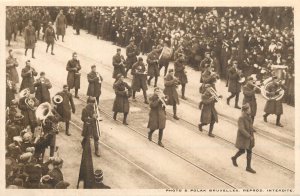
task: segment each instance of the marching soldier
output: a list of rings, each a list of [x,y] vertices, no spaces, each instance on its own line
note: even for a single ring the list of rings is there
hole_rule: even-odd
[[[138,52],[137,46],[134,43],[135,39],[133,37],[130,39],[130,43],[126,48],[126,57],[127,55],[126,64],[126,74],[125,78],[126,77],[129,70],[130,69],[131,69],[133,64],[137,62],[137,58]]]
[[[208,50],[206,53],[205,51],[205,55],[204,59],[200,62],[199,68],[201,77],[200,79],[200,83],[204,82],[201,80],[203,80],[202,77],[203,74],[208,67],[210,67],[210,66],[212,62],[212,58],[210,57],[210,53]]]
[[[68,90],[75,88],[75,98],[79,98],[78,95],[78,90],[80,87],[80,79],[81,73],[80,75],[79,70],[81,70],[81,67],[80,62],[77,58],[77,54],[75,51],[72,55],[73,58],[72,59],[68,61],[66,69],[68,72],[67,80],[67,84],[69,88]]]
[[[132,84],[131,85],[133,93],[133,100],[135,100],[135,96],[136,92],[139,92],[141,88],[142,89],[144,98],[144,103],[147,104],[148,104],[147,95],[146,91],[148,89],[146,81],[147,80],[146,75],[146,67],[144,63],[143,62],[143,58],[139,56],[138,61],[132,67],[131,73],[133,76]]]
[[[240,72],[237,67],[238,65],[236,60],[234,60],[233,63],[233,65],[228,71],[229,82],[228,87],[228,92],[232,93],[231,94],[227,99],[227,105],[230,105],[230,101],[234,96],[235,98],[235,108],[240,109],[241,109],[238,105],[239,100],[239,96],[241,89],[241,84],[239,83],[240,77]]]
[[[256,173],[256,171],[251,168],[252,150],[255,144],[254,143],[253,125],[251,117],[251,111],[250,107],[248,103],[246,103],[246,104],[242,106],[242,113],[238,120],[238,127],[237,136],[236,140],[235,147],[238,148],[238,152],[232,157],[231,157],[233,165],[238,168],[237,159],[237,158],[243,154],[247,151],[247,164],[246,171],[250,172],[251,173]]]
[[[63,86],[63,91],[60,92],[55,95],[60,95],[62,98],[62,102],[58,104],[57,105],[57,113],[62,117],[62,121],[66,122],[65,123],[65,128],[66,126],[65,132],[67,136],[68,136],[72,135],[69,132],[69,122],[71,119],[71,109],[73,114],[75,113],[75,106],[73,100],[72,94],[68,91],[68,86],[66,85]]]
[[[55,22],[56,26],[57,39],[59,40],[59,37],[61,34],[62,38],[62,42],[64,42],[65,30],[66,32],[67,25],[67,21],[65,15],[64,16],[63,11],[62,8],[56,18]]]
[[[124,113],[123,123],[124,125],[128,125],[127,120],[127,116],[129,112],[130,105],[129,104],[128,98],[130,98],[132,93],[132,89],[131,88],[127,83],[123,81],[124,79],[124,78],[120,73],[117,77],[116,81],[114,82],[113,87],[114,90],[116,95],[113,106],[113,113],[114,111],[113,119],[116,120],[118,111],[119,112]]]
[[[38,75],[38,74],[32,66],[31,68],[31,63],[29,59],[28,61],[27,59],[25,68],[22,69],[21,73],[22,79],[23,77],[20,87],[20,91],[21,91],[26,88],[29,88],[31,94],[35,92],[34,83],[34,77]]]
[[[10,80],[14,82],[16,84],[20,83],[19,82],[19,77],[16,67],[18,67],[19,64],[18,63],[16,57],[15,59],[13,55],[13,51],[11,48],[9,51],[9,55],[6,60],[6,73],[10,74],[9,75]]]
[[[103,79],[101,75],[96,71],[96,65],[92,65],[91,67],[91,71],[87,76],[89,84],[87,94],[88,96],[95,97],[97,101],[98,105],[99,104],[99,100],[101,93],[101,86]]]
[[[91,97],[89,97],[87,101],[87,105],[82,111],[81,119],[83,122],[84,123],[82,132],[82,136],[86,139],[90,139],[90,137],[93,137],[94,139],[95,155],[98,157],[100,157],[99,150],[99,134],[97,128],[98,130],[96,123],[98,117],[96,112],[95,109],[95,98]]]
[[[32,58],[36,58],[34,56],[35,47],[35,43],[37,42],[36,36],[35,29],[32,24],[32,21],[30,20],[28,21],[28,25],[29,26],[25,27],[24,33],[25,39],[24,37],[25,41],[25,56],[27,56],[27,53],[28,49],[32,49]]]
[[[45,36],[45,32],[48,26],[48,24],[51,20],[51,15],[50,17],[49,11],[46,11],[46,12],[42,18],[43,30],[42,28],[43,35],[42,39],[44,40]]]
[[[148,137],[149,141],[152,141],[152,135],[154,131],[158,129],[159,131],[158,145],[162,147],[164,147],[163,142],[162,144],[163,131],[165,127],[166,123],[166,113],[165,109],[166,105],[163,95],[158,87],[155,87],[154,92],[154,94],[149,98],[150,104],[149,103],[150,107],[149,119],[147,128],[151,129],[150,130],[148,133]]]
[[[174,76],[178,78],[181,85],[182,86],[181,91],[182,95],[182,99],[186,100],[185,93],[186,82],[187,84],[188,82],[187,75],[185,69],[184,60],[184,56],[180,56],[176,61],[174,64],[175,72]]]
[[[282,116],[283,112],[282,99],[278,100],[274,99],[268,99],[265,105],[264,111],[265,113],[263,116],[265,122],[267,122],[267,118],[270,114],[274,114],[277,115],[276,122],[276,126],[283,127],[283,126],[280,122],[281,114]],[[284,88],[276,76],[273,76],[272,79],[271,84],[268,85],[266,89],[267,93],[267,95],[273,96],[277,94],[281,88]]]
[[[173,118],[177,120],[179,120],[178,116],[177,115],[177,104],[179,104],[179,100],[177,90],[176,90],[179,83],[178,79],[174,77],[174,71],[173,69],[169,69],[168,73],[164,79],[164,84],[165,88],[163,92],[168,97],[167,100],[166,104],[168,105],[172,105],[173,107]]]
[[[203,106],[202,107],[200,121],[200,125],[199,123],[198,127],[201,132],[203,131],[202,127],[210,123],[208,135],[211,137],[216,137],[212,133],[214,127],[214,123],[217,122],[218,122],[218,114],[215,108],[215,103],[217,102],[216,98],[212,93],[212,87],[210,84],[206,84],[206,89],[203,95],[202,94],[202,98],[201,102]]]
[[[46,53],[48,52],[48,49],[51,44],[51,55],[54,55],[53,51],[54,49],[54,40],[57,41],[55,34],[55,32],[53,26],[51,21],[50,23],[49,21],[48,26],[45,32],[45,40],[47,44]]]
[[[45,72],[41,72],[40,74],[40,78],[39,78],[35,81],[34,86],[36,89],[35,97],[39,100],[40,104],[46,102],[51,103],[51,101],[49,89],[53,88],[52,87],[52,85],[50,81],[45,76]]]
[[[154,76],[155,80],[154,87],[158,86],[157,85],[158,77],[160,75],[159,70],[158,60],[159,56],[159,49],[154,49],[148,54],[147,58],[148,68],[148,77],[149,75],[148,81],[148,85],[150,85],[151,81],[153,78]]]
[[[113,77],[115,80],[118,74],[122,74],[125,78],[125,70],[124,65],[125,59],[123,55],[121,55],[121,50],[119,47],[117,50],[117,54],[113,56],[113,60],[112,58],[114,69],[112,78]]]

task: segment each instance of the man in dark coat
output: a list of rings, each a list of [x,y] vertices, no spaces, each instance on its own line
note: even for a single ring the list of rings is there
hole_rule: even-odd
[[[55,21],[56,27],[57,40],[58,38],[59,40],[59,35],[62,35],[62,42],[64,42],[64,39],[65,33],[67,26],[67,21],[65,15],[63,14],[63,10],[60,10],[59,14],[57,16]]]
[[[49,11],[45,11],[47,12],[43,15],[42,19],[43,27],[42,32],[44,33],[42,38],[44,41],[45,33],[45,32],[48,26],[48,24],[51,20],[51,15],[50,17]]]
[[[155,78],[154,87],[158,86],[157,85],[158,77],[160,75],[159,72],[159,67],[158,63],[159,57],[159,52],[162,50],[154,48],[148,55],[147,57],[148,69],[148,73],[147,73],[149,77],[148,80],[148,85],[150,85],[152,79]]]
[[[45,76],[45,72],[41,72],[40,74],[40,78],[39,78],[35,81],[34,86],[36,89],[35,97],[39,100],[40,104],[46,102],[51,103],[49,88],[50,90],[52,87],[52,85],[50,81]]]
[[[62,119],[65,123],[66,129],[65,131],[66,135],[70,136],[71,135],[69,132],[69,122],[71,119],[71,109],[73,114],[75,113],[75,106],[73,100],[72,94],[68,91],[68,86],[66,85],[63,86],[63,91],[62,91],[56,94],[61,96],[63,100],[61,103],[57,104],[57,110],[58,114],[62,117]]]
[[[73,29],[77,30],[76,31],[76,35],[80,35],[80,31],[82,20],[82,14],[83,16],[81,9],[82,8],[78,8],[75,13],[75,14],[73,22]]]
[[[28,60],[27,59],[25,68],[22,69],[21,74],[22,78],[23,78],[21,83],[20,90],[21,91],[26,88],[29,88],[31,94],[35,92],[34,83],[34,77],[38,74],[33,67],[32,68],[30,64],[30,60]]]
[[[282,98],[279,100],[273,99],[269,98],[271,99],[268,99],[265,105],[264,112],[266,113],[262,116],[264,117],[264,121],[267,122],[267,118],[270,114],[274,114],[277,115],[276,121],[276,125],[280,127],[284,127],[283,126],[280,122],[281,115],[283,114]],[[277,77],[275,76],[273,76],[271,83],[266,87],[267,95],[268,96],[272,97],[278,94],[281,89],[284,88],[283,85],[281,85]]]
[[[177,90],[176,90],[179,83],[178,79],[174,77],[174,71],[173,69],[169,69],[168,73],[164,79],[164,84],[165,88],[163,92],[167,96],[167,100],[166,104],[168,105],[172,105],[173,107],[173,118],[177,120],[179,120],[178,116],[177,115],[177,104],[179,104],[179,100]]]
[[[10,79],[8,74],[6,74],[6,107],[10,107],[11,103],[12,105],[12,100],[16,99],[15,98],[15,94],[17,93],[17,89],[15,83],[12,81]]]
[[[55,34],[55,32],[53,26],[51,21],[50,23],[49,21],[48,26],[45,32],[45,40],[47,44],[46,52],[48,52],[48,49],[51,44],[51,55],[54,55],[53,51],[54,49],[54,40],[57,40]]]
[[[6,73],[10,74],[9,75],[10,80],[14,82],[16,84],[20,83],[19,82],[19,77],[16,67],[18,67],[19,64],[18,63],[16,57],[15,59],[13,55],[13,51],[11,48],[9,51],[9,55],[6,60]]]
[[[166,123],[166,117],[164,97],[163,92],[162,94],[160,90],[157,86],[154,90],[154,94],[149,98],[150,104],[149,103],[150,106],[149,119],[147,128],[151,129],[150,130],[148,133],[148,137],[149,141],[152,141],[152,135],[154,131],[158,129],[159,131],[158,145],[162,147],[164,147],[163,142],[162,144],[163,131],[165,127]]]
[[[137,62],[137,58],[138,52],[137,46],[134,43],[134,38],[132,38],[130,39],[130,43],[126,48],[126,57],[127,55],[126,62],[126,76],[129,70],[130,69],[131,69],[133,64]]]
[[[112,63],[114,67],[113,76],[111,76],[115,79],[116,78],[118,74],[123,74],[121,75],[125,76],[125,69],[124,65],[125,59],[123,55],[121,55],[121,50],[119,47],[117,50],[117,54],[113,56],[113,60],[112,58],[113,63]]]
[[[124,81],[123,82],[124,78],[120,73],[117,77],[116,81],[114,82],[113,87],[114,90],[116,95],[113,106],[113,113],[114,111],[113,119],[116,120],[118,111],[119,112],[124,113],[123,123],[124,125],[128,125],[127,120],[127,116],[129,112],[129,107],[130,107],[128,99],[132,94],[132,90],[130,86],[125,82]]]
[[[24,31],[25,47],[25,56],[27,56],[27,53],[28,49],[32,49],[32,58],[36,58],[34,56],[35,47],[35,43],[37,42],[36,36],[35,29],[32,24],[32,22],[33,21],[29,20],[27,28],[26,26]]]
[[[186,82],[187,84],[188,82],[187,76],[184,63],[184,56],[182,56],[178,58],[174,64],[175,73],[174,76],[178,78],[181,86],[182,87],[181,89],[182,99],[186,100],[185,93]]]
[[[250,107],[248,103],[246,103],[246,104],[242,106],[242,115],[239,117],[238,122],[238,127],[237,136],[236,140],[235,147],[238,148],[238,152],[232,157],[231,157],[233,165],[238,168],[237,162],[237,158],[243,154],[247,151],[247,164],[246,171],[250,172],[251,173],[256,173],[256,171],[251,168],[252,150],[255,144],[254,143],[253,125],[251,117],[251,111]]]
[[[139,57],[137,62],[132,66],[131,74],[133,75],[133,78],[131,86],[133,93],[133,100],[135,100],[135,96],[136,92],[139,92],[142,88],[144,99],[144,103],[148,104],[147,95],[146,91],[148,89],[146,81],[147,80],[146,75],[146,67],[144,63],[143,62],[143,58],[141,57]]]
[[[96,65],[92,65],[91,67],[91,71],[92,72],[88,73],[87,78],[89,83],[88,88],[87,95],[96,98],[98,104],[99,104],[99,100],[101,93],[101,86],[103,79],[101,75],[96,71]]]
[[[232,93],[231,94],[227,99],[227,105],[231,104],[230,103],[230,98],[231,100],[234,96],[235,98],[235,108],[240,109],[240,107],[238,105],[239,100],[239,96],[241,89],[241,84],[239,82],[240,78],[240,74],[237,66],[238,66],[237,62],[235,59],[233,62],[233,65],[228,71],[229,82],[228,87],[228,92]]]
[[[80,79],[81,73],[80,75],[79,70],[81,70],[81,67],[80,62],[77,58],[77,54],[75,51],[72,56],[73,58],[70,60],[69,60],[67,64],[66,69],[68,71],[67,80],[67,84],[69,88],[69,90],[75,88],[75,98],[79,98],[78,95],[78,90],[80,87]]]
[[[53,169],[48,173],[51,178],[53,178],[53,186],[54,186],[60,182],[63,181],[63,173],[61,171],[63,164],[63,160],[59,157],[54,157],[54,159],[52,163],[53,163]]]
[[[210,124],[208,135],[211,137],[214,137],[214,134],[212,134],[213,129],[215,121],[216,122],[218,122],[218,116],[217,112],[215,108],[215,103],[216,101],[215,97],[211,94],[210,88],[212,88],[211,85],[207,84],[206,85],[206,89],[203,95],[202,94],[202,98],[201,102],[203,106],[201,112],[200,124],[198,126],[199,129],[202,133],[202,127],[208,124]]]
[[[97,118],[97,114],[95,110],[95,98],[91,97],[87,99],[87,105],[82,111],[81,120],[82,120],[84,124],[83,125],[82,136],[86,139],[90,139],[90,137],[93,137],[94,139],[95,155],[98,157],[100,157],[99,150],[99,134],[97,130],[97,126],[96,122],[98,117]]]

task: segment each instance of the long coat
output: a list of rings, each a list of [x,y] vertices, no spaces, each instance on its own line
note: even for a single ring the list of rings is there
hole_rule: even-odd
[[[188,83],[187,75],[186,75],[185,71],[185,67],[183,63],[184,62],[182,62],[178,60],[174,63],[175,72],[174,76],[178,78],[180,82],[180,84],[184,84]]]
[[[35,44],[37,40],[36,38],[35,29],[33,26],[29,26],[25,27],[24,33],[25,45],[26,50],[27,48],[31,49],[35,48]]]
[[[17,58],[14,58],[10,56],[6,59],[6,73],[10,74],[9,75],[10,80],[12,80],[15,84],[19,83],[19,77],[16,67],[18,67],[18,63],[16,59]]]
[[[153,50],[153,51],[149,53],[147,57],[148,69],[148,76],[155,77],[160,75],[159,71],[159,67],[158,62],[159,55],[157,51]]]
[[[15,84],[13,81],[7,79],[6,82],[6,107],[10,107],[11,103],[11,101],[15,99],[15,95],[17,92]]]
[[[55,20],[56,26],[56,31],[57,35],[62,35],[64,36],[65,34],[67,22],[66,18],[64,14],[58,14],[56,18],[56,22]]]
[[[26,88],[29,88],[31,94],[35,92],[35,89],[33,83],[34,85],[34,76],[37,76],[38,73],[36,72],[34,68],[26,66],[26,67],[22,69],[21,74],[22,78],[23,78],[21,83],[20,90],[20,91]],[[28,73],[28,72],[31,68],[32,70],[32,72]]]
[[[80,61],[78,60],[70,59],[67,64],[66,69],[68,71],[67,80],[67,84],[70,89],[74,88],[74,87],[78,89],[80,88],[80,75],[79,70],[81,70],[81,68]]]
[[[166,113],[165,109],[162,105],[161,101],[159,100],[158,95],[154,94],[149,99],[149,104],[151,109],[149,113],[149,119],[147,128],[151,129],[149,130],[163,129],[165,128],[166,122]]]
[[[126,48],[126,57],[127,55],[126,63],[126,67],[128,68],[132,68],[132,66],[136,61],[137,63],[137,57],[138,53],[137,48],[135,45],[131,46],[133,45],[128,45]]]
[[[168,97],[167,100],[166,104],[169,105],[179,104],[179,100],[177,90],[176,90],[178,83],[177,79],[172,76],[171,74],[167,74],[165,78],[164,79],[164,84],[165,88],[164,90],[164,94]]]
[[[45,78],[43,83],[42,84],[40,77],[39,80],[38,78],[34,84],[34,86],[36,89],[35,95],[36,99],[38,99],[40,103],[42,103],[46,102],[51,103],[51,101],[49,89],[53,88],[52,87],[52,85],[49,79]]]
[[[62,91],[56,94],[62,96],[63,100],[62,103],[58,104],[57,106],[57,110],[58,114],[62,117],[62,121],[65,122],[70,121],[71,119],[71,110],[74,111],[75,111],[75,106],[73,100],[72,94],[68,92],[66,92]]]
[[[140,90],[141,89],[146,91],[148,89],[146,81],[147,80],[146,75],[147,74],[140,74],[143,73],[146,71],[146,67],[144,63],[142,63],[136,62],[132,67],[131,73],[133,76],[133,78],[131,86],[132,90],[135,91],[139,92]]]
[[[283,112],[282,99],[281,99],[277,101],[274,99],[270,99],[269,101],[268,99],[265,105],[264,112],[270,114],[274,114],[279,115],[283,114]],[[276,92],[278,88],[280,88],[279,84],[275,82],[272,82],[272,84],[268,85],[269,86],[265,89],[270,93],[274,93]]]
[[[47,44],[54,44],[55,36],[55,32],[53,27],[51,26],[50,26],[46,29],[45,34],[45,40]]]
[[[82,136],[85,137],[89,137],[91,136],[95,139],[93,140],[98,140],[99,138],[97,131],[96,120],[93,116],[94,112],[95,113],[93,104],[88,104],[85,108],[84,107],[82,111],[81,120],[82,120],[84,124],[83,125]]]
[[[25,103],[26,97],[21,97],[19,101],[19,109],[20,109],[22,114],[24,117],[25,118],[23,120],[25,128],[28,124],[29,125],[33,126],[37,124],[36,119],[35,111],[31,108]],[[35,107],[39,105],[39,101],[35,98],[31,98],[34,102],[34,107]]]
[[[254,87],[248,84],[247,84],[243,86],[243,95],[244,93],[243,105],[247,103],[250,105],[251,112],[251,116],[256,116],[257,108],[257,104],[255,95],[256,93],[260,93],[260,90],[258,89],[254,89]]]
[[[89,83],[87,93],[88,96],[97,97],[101,95],[101,84],[103,80],[102,76],[99,73],[99,77],[98,77],[96,72],[91,71],[87,76],[88,81]]]
[[[228,86],[228,92],[235,93],[239,93],[241,90],[241,84],[238,82],[240,78],[238,73],[234,67],[233,67],[229,69],[228,72],[229,81]]]
[[[215,102],[214,98],[213,100],[208,99],[212,96],[209,93],[205,92],[202,96],[202,102],[203,106],[201,111],[201,115],[200,122],[204,124],[209,124],[213,122],[218,122],[218,116],[217,112],[215,108]]]
[[[129,103],[128,98],[131,97],[132,91],[131,87],[125,82],[122,82],[118,81],[114,83],[113,88],[115,92],[116,95],[113,106],[113,111],[115,112],[128,113],[129,111]],[[127,92],[126,93],[126,88],[129,91]]]
[[[253,133],[253,123],[250,115],[248,115],[245,113],[244,112],[238,120],[238,127],[237,136],[236,140],[235,147],[239,149],[252,149],[254,146],[254,139],[252,143],[249,136],[254,136]]]
[[[12,37],[12,24],[13,26],[11,19],[7,18],[6,19],[6,40],[9,40],[10,41]]]
[[[121,63],[122,61],[125,62],[124,56],[122,55],[120,55],[116,54],[115,56],[114,54],[112,61],[114,63],[112,63],[114,67],[113,74],[113,76],[111,77],[116,78],[118,74],[123,74],[121,75],[125,76],[125,69],[123,64]]]

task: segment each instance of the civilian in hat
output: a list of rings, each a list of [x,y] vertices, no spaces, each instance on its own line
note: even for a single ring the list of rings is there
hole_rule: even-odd
[[[59,157],[54,157],[54,158],[53,162],[52,160],[53,168],[52,170],[48,172],[48,174],[53,180],[53,186],[55,186],[60,182],[64,180],[63,175],[63,173],[61,171],[63,164],[63,160]]]
[[[235,146],[238,150],[238,152],[232,157],[231,157],[233,165],[238,168],[237,159],[237,158],[243,154],[247,151],[247,164],[246,171],[250,172],[251,173],[256,173],[256,171],[251,168],[252,150],[254,146],[253,121],[252,123],[251,112],[250,105],[247,103],[242,106],[242,113],[238,120],[238,126],[237,137],[236,141]]]
[[[96,65],[92,65],[91,67],[91,71],[92,72],[88,73],[87,77],[89,85],[88,86],[87,96],[95,97],[97,101],[97,104],[99,104],[99,100],[101,93],[101,86],[103,79],[99,72],[96,71]]]
[[[45,32],[45,40],[47,44],[46,52],[47,54],[50,44],[51,46],[51,55],[54,55],[53,51],[54,49],[54,40],[56,41],[57,39],[56,38],[55,31],[53,27],[52,22],[50,22],[49,21],[48,26]]]
[[[9,50],[9,55],[6,60],[6,73],[8,74],[8,78],[16,84],[20,83],[19,82],[19,77],[16,67],[18,67],[19,64],[18,63],[16,58],[14,57],[14,53],[12,49]]]
[[[59,13],[56,18],[55,22],[56,26],[57,39],[59,40],[59,37],[61,34],[62,38],[62,42],[64,42],[65,30],[66,32],[67,25],[67,21],[62,9],[61,9]]]
[[[18,113],[16,113],[14,117],[10,121],[6,123],[6,135],[7,133],[6,145],[7,145],[13,142],[13,138],[16,136],[19,136],[22,130],[24,129],[23,124],[23,120],[24,116],[22,114]]]
[[[26,88],[29,88],[31,94],[35,92],[34,83],[34,77],[38,75],[38,74],[32,66],[31,68],[31,64],[30,60],[27,60],[26,63],[25,67],[23,68],[21,72],[22,80],[20,88],[20,92],[21,91]]]
[[[146,67],[144,63],[143,62],[143,58],[139,56],[138,61],[132,67],[131,73],[133,76],[131,87],[133,92],[133,100],[135,100],[135,96],[136,92],[139,92],[142,88],[144,99],[144,103],[147,104],[148,104],[147,95],[146,91],[148,90],[146,79],[147,81],[146,74]]]
[[[230,105],[230,100],[235,97],[235,108],[240,109],[240,108],[238,105],[239,100],[239,96],[241,89],[241,85],[239,81],[240,80],[241,72],[238,68],[238,63],[235,59],[233,62],[233,66],[228,70],[228,75],[229,79],[228,86],[228,92],[232,93],[231,94],[227,99],[227,105]]]
[[[32,20],[30,20],[28,21],[28,25],[29,26],[25,27],[24,33],[25,45],[25,56],[27,56],[27,53],[28,49],[32,49],[32,58],[35,58],[34,54],[35,48],[35,44],[37,41],[36,35],[35,31],[36,33],[34,26],[32,24]]]
[[[77,58],[77,54],[75,51],[72,55],[72,59],[68,61],[66,68],[66,69],[68,72],[67,78],[68,92],[71,89],[75,88],[75,98],[79,98],[78,95],[78,91],[80,88],[80,78],[81,74],[79,72],[81,69],[80,61]]]
[[[113,85],[113,89],[114,89],[116,95],[113,106],[113,111],[114,113],[113,118],[115,121],[117,117],[117,113],[124,113],[123,123],[124,125],[128,125],[127,120],[127,116],[129,112],[130,105],[129,104],[128,98],[130,98],[132,94],[132,90],[130,86],[124,81],[124,77],[120,74],[119,74],[116,79],[116,80]]]
[[[125,78],[125,66],[124,68],[125,59],[123,55],[121,55],[121,48],[118,48],[117,50],[117,54],[113,56],[112,62],[113,62],[114,69],[112,77],[113,78],[115,79],[118,74],[122,74]]]
[[[39,78],[35,81],[34,86],[36,88],[35,92],[35,96],[38,101],[39,99],[39,102],[40,104],[46,102],[51,103],[50,93],[49,89],[53,88],[52,87],[52,85],[49,79],[45,77],[45,72],[40,72],[40,78]]]
[[[112,188],[108,186],[103,183],[103,172],[100,168],[99,170],[95,170],[94,173],[94,184],[93,189],[110,189]]]
[[[126,62],[126,74],[125,78],[126,77],[129,70],[130,69],[131,69],[133,64],[137,62],[137,56],[139,53],[138,49],[134,42],[136,40],[132,37],[130,40],[130,44],[126,47],[126,57],[127,55]]]

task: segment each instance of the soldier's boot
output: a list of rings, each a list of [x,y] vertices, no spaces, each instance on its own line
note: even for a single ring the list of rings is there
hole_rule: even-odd
[[[231,157],[232,162],[235,167],[238,167],[237,160],[237,158],[243,154],[244,154],[244,151],[243,150],[239,150],[233,157]]]
[[[135,94],[136,96],[136,91],[133,91],[133,96],[132,97],[133,101],[136,101]]]
[[[182,94],[182,98],[183,100],[187,100],[187,98],[185,96],[185,85],[183,85],[181,90]]]
[[[35,48],[32,48],[32,58],[35,58],[34,54]]]
[[[266,112],[263,116],[264,120],[264,122],[267,122],[267,118],[269,114],[267,113]]]
[[[62,42],[64,42],[64,35],[62,35]]]
[[[69,132],[69,121],[65,122],[66,127],[66,131],[65,131],[67,136],[71,136],[71,134]]]
[[[214,133],[213,135],[212,133],[214,125],[214,123],[210,123],[209,131],[208,136],[213,137],[215,137]]]
[[[99,157],[100,157],[99,148],[98,141],[96,141],[98,142],[94,141],[95,153],[96,156]]]
[[[164,147],[163,143],[162,142],[163,133],[163,129],[160,129],[159,131],[158,144],[159,146]]]
[[[158,77],[159,76],[155,76],[155,80],[154,87],[157,87]]]
[[[75,89],[75,98],[79,98],[78,93],[78,89],[76,87]]]
[[[59,40],[59,35],[57,35],[57,40]]]
[[[151,76],[150,75],[147,81],[147,83],[150,87],[151,84],[151,81],[153,77]]]
[[[227,100],[227,105],[230,105],[230,97],[228,97]]]
[[[177,111],[176,102],[174,106],[173,104],[173,117],[175,120],[179,120],[179,117],[177,115]]]
[[[149,104],[147,97],[146,91],[143,91],[144,101],[145,104]]]
[[[25,56],[27,56],[27,53],[28,49],[25,49]]]
[[[280,122],[281,115],[277,115],[276,122],[276,126],[283,127],[283,126]]]
[[[255,170],[251,168],[251,163],[252,153],[247,153],[247,164],[246,171],[247,171],[254,174],[257,172]]]
[[[152,135],[154,131],[155,130],[150,130],[148,133],[148,140],[151,141],[152,141]]]
[[[55,146],[50,146],[50,157],[53,157],[54,155],[55,150]]]
[[[203,132],[202,126],[204,126],[202,124],[198,124],[198,127],[199,131]]]
[[[127,121],[127,117],[128,113],[124,113],[123,123],[124,125],[128,125]]]
[[[114,112],[113,119],[116,120],[117,114],[117,112]]]
[[[47,53],[48,53],[49,45],[47,45],[46,52]]]
[[[56,55],[53,53],[54,47],[54,45],[51,45],[51,55]]]
[[[239,93],[237,93],[235,97],[235,108],[240,109],[242,108],[239,106],[238,107],[239,97]]]

